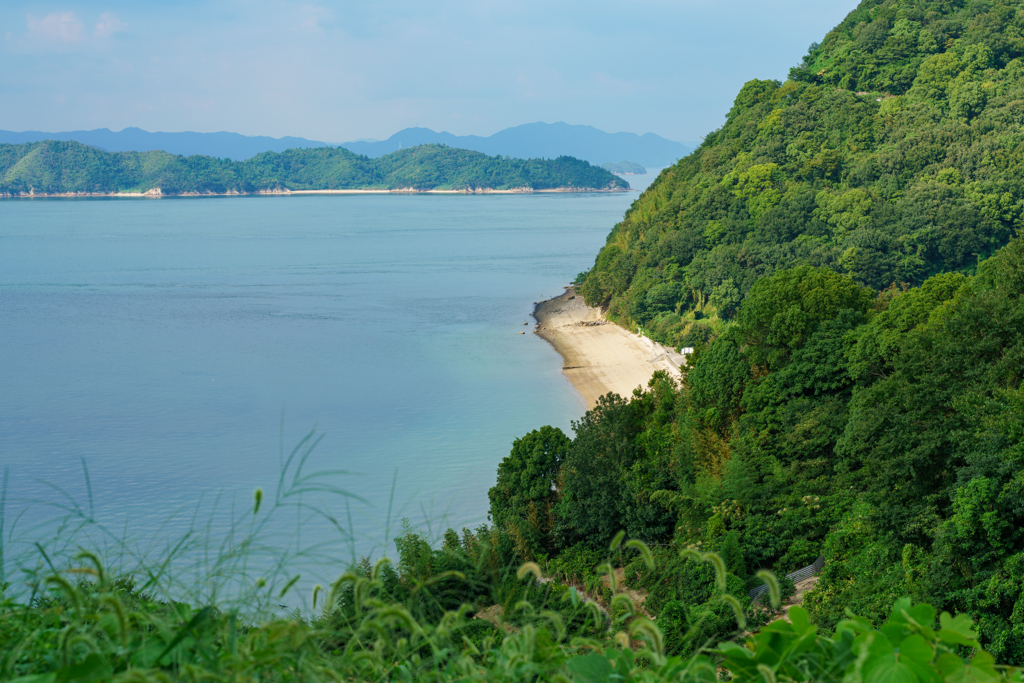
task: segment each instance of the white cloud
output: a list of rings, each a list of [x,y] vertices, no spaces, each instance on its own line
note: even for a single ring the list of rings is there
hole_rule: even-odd
[[[99,38],[105,38],[109,37],[115,33],[123,31],[129,28],[127,24],[119,20],[115,12],[105,12],[99,15],[100,20],[95,26],[95,31],[94,35]]]
[[[333,14],[328,8],[310,5],[306,5],[301,8],[303,13],[309,16],[299,24],[301,28],[308,31],[318,31],[323,28],[321,22],[332,18]]]
[[[74,12],[57,12],[51,13],[40,19],[31,15],[27,16],[28,33],[31,37],[45,41],[61,43],[76,43],[82,39],[84,26]]]

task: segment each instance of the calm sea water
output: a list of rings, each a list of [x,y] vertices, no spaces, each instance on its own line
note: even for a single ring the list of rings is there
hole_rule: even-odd
[[[559,293],[577,272],[585,269],[637,193],[488,196],[379,195],[128,200],[89,199],[9,200],[0,203],[0,465],[8,468],[7,535],[17,511],[31,504],[20,529],[61,510],[41,503],[77,501],[86,510],[89,499],[82,461],[87,462],[95,518],[149,543],[185,527],[200,500],[245,510],[257,485],[273,491],[280,471],[279,444],[287,451],[314,427],[323,436],[305,470],[347,470],[328,481],[368,501],[350,506],[357,553],[379,553],[401,515],[431,528],[473,526],[486,521],[487,491],[513,439],[548,423],[568,430],[586,406],[560,373],[560,357],[532,333],[532,303]],[[349,523],[339,498],[311,491],[306,497]],[[329,540],[331,532],[314,521],[311,532]],[[629,178],[634,187],[645,187],[652,177]],[[391,531],[385,529],[392,498]]]

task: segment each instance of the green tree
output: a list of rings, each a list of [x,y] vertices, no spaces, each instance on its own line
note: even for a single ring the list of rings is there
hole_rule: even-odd
[[[526,517],[532,509],[546,515],[556,499],[559,471],[571,444],[570,440],[558,427],[544,426],[520,438],[515,439],[510,454],[499,463],[496,485],[489,490],[490,515],[496,525],[501,526],[512,516]]]
[[[847,309],[863,313],[870,307],[874,294],[871,290],[858,285],[850,278],[826,269],[800,266],[790,270],[781,271],[770,277],[759,281],[751,290],[738,316],[738,321],[744,341],[752,347],[751,355],[753,362],[774,368],[784,364],[795,349],[800,348],[823,322],[834,318],[840,310]]]

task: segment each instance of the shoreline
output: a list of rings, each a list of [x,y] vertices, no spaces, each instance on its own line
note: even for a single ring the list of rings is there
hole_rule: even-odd
[[[201,192],[163,193],[158,187],[144,192],[79,192],[57,193],[0,193],[0,199],[59,198],[84,198],[95,197],[118,198],[138,198],[151,199],[181,197],[271,196],[279,196],[325,194],[463,194],[467,195],[490,194],[580,193],[605,193],[636,192],[632,189],[609,189],[564,187],[545,189],[535,189],[527,187],[500,190],[479,187],[449,190],[441,189],[424,190],[413,188],[385,189],[345,189],[299,190],[278,189],[249,192],[231,191],[221,193]]]
[[[549,343],[563,358],[562,373],[585,400],[588,410],[592,409],[600,396],[613,392],[628,400],[636,387],[645,388],[656,370],[664,370],[678,378],[685,357],[671,349],[633,333],[607,320],[600,309],[587,306],[571,285],[563,294],[536,304],[533,315],[537,322],[534,332]]]

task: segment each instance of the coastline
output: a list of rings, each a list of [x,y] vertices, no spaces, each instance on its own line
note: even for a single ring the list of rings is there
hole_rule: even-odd
[[[670,349],[606,320],[601,310],[587,306],[571,285],[563,294],[536,304],[533,315],[537,322],[534,332],[550,343],[563,359],[563,374],[584,399],[588,410],[593,408],[600,396],[612,392],[628,399],[636,387],[645,387],[655,371],[664,370],[678,378],[685,357]]]
[[[394,189],[345,189],[299,190],[279,189],[244,192],[231,190],[223,193],[203,192],[163,193],[158,187],[144,192],[80,192],[58,193],[0,193],[0,199],[37,198],[73,198],[77,197],[140,198],[150,199],[168,197],[280,196],[322,194],[518,194],[553,193],[608,193],[633,192],[633,189],[613,189],[564,187],[545,189],[535,189],[527,187],[500,190],[488,188],[440,189],[423,190],[409,187]]]

